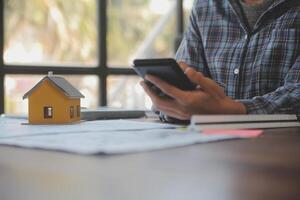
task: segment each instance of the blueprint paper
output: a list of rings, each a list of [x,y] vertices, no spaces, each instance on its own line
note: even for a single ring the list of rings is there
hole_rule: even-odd
[[[155,150],[178,147],[200,143],[204,143],[222,140],[238,138],[238,136],[214,135],[206,135],[198,133],[193,133],[175,129],[157,129],[153,130],[148,130],[116,131],[106,131],[92,132],[68,134],[44,135],[28,136],[7,138],[5,139],[0,139],[0,144],[12,145],[29,148],[36,148],[48,150],[54,150],[80,154],[118,154],[138,152]]]
[[[177,126],[168,124],[156,123],[144,122],[129,120],[115,120],[89,121],[85,121],[78,123],[66,125],[27,125],[28,121],[25,119],[19,119],[0,117],[0,138],[5,138],[9,137],[37,135],[54,134],[67,134],[76,133],[81,132],[79,133],[110,131],[119,131],[142,130],[148,130],[157,129],[172,128],[179,127]]]

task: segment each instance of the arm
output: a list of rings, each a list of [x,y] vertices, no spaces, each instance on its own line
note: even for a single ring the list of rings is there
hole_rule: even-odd
[[[199,86],[197,90],[193,91],[183,91],[161,80],[154,76],[148,76],[145,78],[160,88],[163,92],[173,98],[171,99],[166,99],[158,96],[142,81],[142,85],[147,93],[150,97],[155,107],[164,113],[175,118],[185,120],[190,119],[191,116],[195,114],[270,114],[281,113],[290,114],[299,112],[300,104],[300,55],[296,62],[289,71],[285,79],[285,84],[273,92],[260,96],[252,98],[254,99],[238,100],[234,100],[227,96],[219,85],[211,79],[207,78],[201,73],[196,71],[191,68],[187,67],[185,71],[186,74],[190,80]]]
[[[262,96],[255,97],[252,99],[242,100],[238,100],[246,106],[247,112],[249,114],[266,114],[287,113],[285,114],[292,113],[298,113],[300,110],[300,56],[299,56],[285,78],[285,84],[274,91],[270,93],[266,94]]]
[[[198,19],[199,8],[195,5],[197,5],[197,1],[195,1],[193,8],[191,12],[189,24],[182,41],[179,47],[175,56],[175,58],[180,65],[183,69],[183,70],[188,66],[192,67],[198,71],[201,71],[206,77],[210,77],[209,71],[207,67],[205,56],[202,39],[199,25],[196,23],[199,21]]]
[[[141,82],[142,86],[151,99],[155,108],[160,111],[166,115],[177,119],[184,120],[189,120],[193,114],[246,114],[245,106],[241,103],[232,99],[226,95],[220,86],[215,82],[211,79],[206,77],[201,73],[196,71],[192,68],[188,67],[185,71],[188,78],[193,82],[198,85],[198,89],[194,91],[183,91],[154,76],[148,75],[147,74],[146,79],[158,87],[166,94],[172,98],[172,99],[159,96],[149,88],[145,82]]]

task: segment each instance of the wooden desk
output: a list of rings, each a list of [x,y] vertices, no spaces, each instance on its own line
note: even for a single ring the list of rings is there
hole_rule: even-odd
[[[115,156],[82,156],[63,153],[24,149],[0,146],[0,200],[31,200],[38,199],[73,200],[82,199],[86,200],[97,199],[107,200],[111,199],[122,200],[154,200],[167,199],[174,200],[203,199],[207,200],[214,199],[230,200],[241,199],[286,199],[291,200],[300,198],[300,129],[279,129],[275,130],[268,130],[265,135],[257,139],[228,141],[208,144],[204,144],[174,149],[135,154]]]

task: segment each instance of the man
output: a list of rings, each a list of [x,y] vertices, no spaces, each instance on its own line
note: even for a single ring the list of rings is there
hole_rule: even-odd
[[[260,114],[293,113],[297,112],[300,104],[300,1],[296,0],[195,0],[190,19],[190,24],[176,55],[176,59],[189,79],[200,87],[195,91],[182,91],[153,76],[149,75],[145,78],[154,84],[174,99],[168,99],[157,96],[144,82],[140,83],[151,99],[155,108],[168,116],[187,121],[194,114]]]

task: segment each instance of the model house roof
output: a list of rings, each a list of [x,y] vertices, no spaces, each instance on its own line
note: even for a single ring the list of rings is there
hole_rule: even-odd
[[[84,98],[84,96],[75,88],[66,80],[62,77],[55,76],[51,75],[47,75],[49,76],[46,76],[41,80],[30,90],[25,94],[24,93],[23,99],[25,99],[42,83],[44,82],[42,81],[48,80],[60,89],[67,97],[72,98]]]

